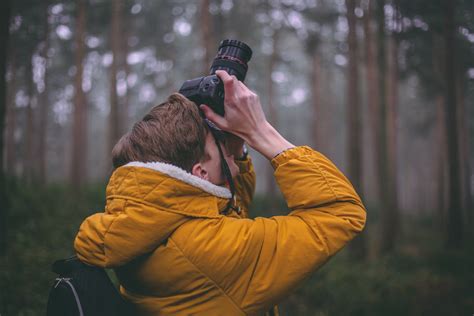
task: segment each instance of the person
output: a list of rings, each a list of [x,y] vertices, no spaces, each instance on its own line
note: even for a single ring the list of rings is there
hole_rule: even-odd
[[[119,280],[121,295],[134,305],[137,315],[246,315],[276,314],[279,310],[272,308],[364,229],[366,214],[364,205],[348,180],[329,159],[307,146],[295,146],[286,140],[266,119],[257,95],[235,78],[222,71],[217,71],[225,90],[225,114],[222,118],[205,105],[200,105],[200,109],[210,121],[222,130],[233,135],[225,145],[223,151],[235,182],[236,202],[238,206],[226,213],[222,213],[230,196],[220,165],[218,149],[196,105],[178,94],[171,95],[166,102],[154,108],[119,141],[113,151],[115,170],[107,187],[105,212],[92,215],[83,222],[75,240],[75,248],[78,258],[87,264],[114,269]],[[255,190],[255,174],[251,159],[242,152],[244,142],[268,159],[274,169],[274,175],[291,212],[285,216],[249,218],[248,210]]]

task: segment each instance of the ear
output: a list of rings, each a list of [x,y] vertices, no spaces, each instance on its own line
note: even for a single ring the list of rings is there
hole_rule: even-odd
[[[193,175],[203,179],[209,181],[209,173],[201,162],[197,162],[192,168],[192,172],[191,172]]]

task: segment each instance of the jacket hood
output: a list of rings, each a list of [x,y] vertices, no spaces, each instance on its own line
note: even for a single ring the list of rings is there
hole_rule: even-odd
[[[153,251],[161,244],[181,225],[187,221],[197,218],[214,218],[220,216],[220,212],[224,209],[231,194],[227,188],[215,185],[191,174],[173,165],[157,162],[148,163],[138,162],[132,162],[115,170],[106,188],[106,206],[104,212],[95,214],[89,217],[83,222],[75,239],[74,246],[79,259],[86,263],[97,266],[109,268],[114,268],[125,264],[137,257]]]

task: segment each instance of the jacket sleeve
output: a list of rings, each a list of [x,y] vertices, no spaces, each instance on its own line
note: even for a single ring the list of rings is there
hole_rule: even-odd
[[[249,155],[245,160],[234,160],[239,168],[239,174],[234,178],[234,182],[236,190],[237,205],[241,207],[242,213],[242,217],[247,218],[249,217],[249,207],[253,199],[256,183],[256,177],[252,161]]]
[[[275,158],[271,162],[275,170],[275,177],[291,211],[288,216],[277,216],[269,218],[241,219],[222,217],[212,222],[202,222],[195,231],[196,235],[188,238],[200,238],[210,236],[187,251],[192,254],[189,259],[202,271],[207,275],[247,314],[255,314],[267,310],[277,303],[314,271],[339,250],[358,233],[362,231],[365,224],[366,214],[361,200],[346,177],[324,156],[308,147],[297,147],[286,151]]]

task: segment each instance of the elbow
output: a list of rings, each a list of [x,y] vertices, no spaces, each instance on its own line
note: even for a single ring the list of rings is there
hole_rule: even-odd
[[[357,197],[352,199],[347,200],[349,203],[351,211],[350,212],[350,222],[354,231],[356,235],[362,232],[364,229],[366,225],[367,215],[366,209],[362,201],[359,196],[355,196]]]
[[[346,226],[348,230],[353,236],[352,238],[361,233],[364,229],[366,225],[367,215],[366,209],[363,204],[359,201],[347,201],[345,205],[346,214],[343,216],[347,224]]]
[[[347,219],[350,223],[354,236],[362,232],[364,229],[366,225],[367,215],[366,209],[362,202],[360,200],[350,201],[350,215]]]
[[[356,206],[357,210],[357,216],[353,222],[354,228],[357,234],[361,233],[364,229],[366,224],[367,214],[366,209],[362,206],[358,205]]]

